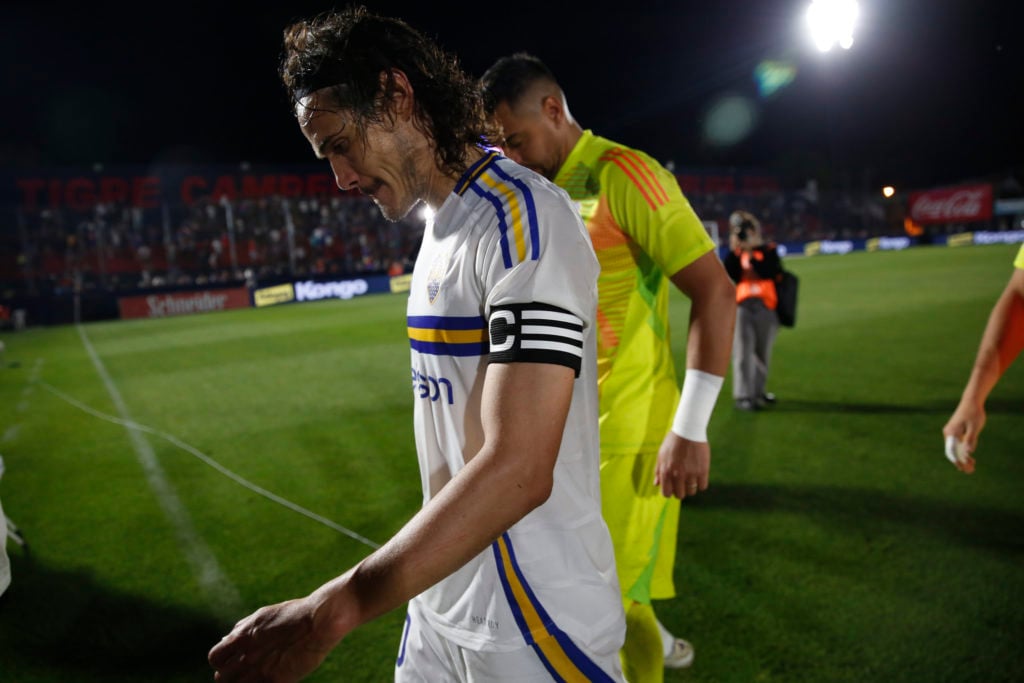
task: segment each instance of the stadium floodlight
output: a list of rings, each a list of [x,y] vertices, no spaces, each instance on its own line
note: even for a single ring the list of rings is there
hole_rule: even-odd
[[[895,189],[892,185],[887,185],[882,188],[882,193],[885,198],[891,198],[895,193]]]
[[[828,52],[837,44],[844,50],[850,49],[854,43],[853,34],[859,13],[859,6],[857,0],[813,0],[808,7],[806,16],[812,39],[820,52]]]

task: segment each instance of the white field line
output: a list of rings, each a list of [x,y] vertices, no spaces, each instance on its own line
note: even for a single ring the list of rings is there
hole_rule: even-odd
[[[129,420],[124,420],[100,412],[76,400],[45,382],[40,382],[42,387],[73,406],[100,419],[123,426],[128,429],[148,433],[161,438],[182,449],[243,487],[282,506],[347,536],[373,549],[378,549],[380,545],[356,532],[284,498],[253,483],[229,469],[198,449],[170,434]]]
[[[34,389],[34,385],[37,383],[43,362],[43,358],[37,358],[30,373],[27,384],[23,389],[21,393],[21,399],[18,404],[18,412],[21,413],[26,411],[30,405],[28,400]],[[15,422],[7,427],[0,438],[0,442],[5,444],[16,440],[21,428],[20,423]]]
[[[220,615],[229,618],[235,618],[241,610],[242,601],[237,589],[225,575],[213,554],[195,529],[188,513],[163,471],[149,442],[139,430],[127,429],[139,462],[142,467],[148,482],[175,531],[180,545],[200,586]],[[117,388],[94,349],[81,325],[77,325],[78,332],[85,348],[108,392],[117,410],[124,422],[130,422],[129,412]]]

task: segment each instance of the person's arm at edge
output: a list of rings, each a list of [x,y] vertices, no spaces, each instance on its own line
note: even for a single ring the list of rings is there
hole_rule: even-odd
[[[244,666],[260,667],[262,658],[275,658],[277,668],[290,670],[271,680],[294,681],[310,673],[343,638],[356,627],[394,609],[464,565],[520,519],[547,500],[553,484],[553,473],[573,392],[574,370],[560,365],[537,363],[496,363],[489,366],[481,398],[485,445],[447,485],[383,546],[340,577],[325,584],[305,598],[263,608],[240,622],[209,654],[219,681],[235,680]]]
[[[1016,268],[992,310],[982,337],[970,377],[955,411],[942,430],[944,437],[952,436],[965,443],[968,456],[965,461],[955,463],[958,468],[966,473],[972,473],[976,465],[972,455],[976,449],[979,435],[986,421],[984,403],[1001,376],[1024,347],[1024,269]]]
[[[686,367],[723,378],[726,373],[730,361],[736,310],[735,287],[713,249],[670,276],[670,281],[691,300]],[[688,482],[696,479],[699,492],[707,489],[710,464],[710,447],[707,441],[692,441],[669,431],[661,446],[655,474],[655,484],[661,487],[663,495],[682,498],[695,492],[687,489]]]

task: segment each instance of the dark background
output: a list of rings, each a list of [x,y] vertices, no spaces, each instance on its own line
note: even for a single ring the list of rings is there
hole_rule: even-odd
[[[816,53],[802,30],[806,0],[706,0],[702,2],[560,3],[367,2],[371,10],[403,17],[459,56],[466,70],[478,77],[498,56],[522,49],[547,61],[566,90],[572,112],[584,127],[675,163],[677,169],[722,166],[765,168],[795,180],[818,176],[824,185],[924,187],[979,177],[1021,177],[1024,166],[1024,60],[1020,3],[947,0],[861,0],[861,23],[853,50]],[[0,6],[0,72],[4,97],[0,117],[0,170],[71,164],[305,162],[313,159],[294,123],[276,73],[282,30],[287,23],[343,3],[291,2],[270,4],[229,2],[155,3],[8,2]],[[756,106],[757,120],[750,133],[733,145],[707,143],[703,133],[709,109],[725,95],[741,95]],[[766,99],[758,95],[752,73],[763,59],[784,60],[798,69],[793,83]]]

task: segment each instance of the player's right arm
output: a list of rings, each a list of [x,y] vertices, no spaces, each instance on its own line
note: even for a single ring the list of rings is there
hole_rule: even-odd
[[[998,380],[1024,347],[1024,268],[1017,267],[1014,271],[1002,294],[992,310],[980,344],[972,371],[957,408],[942,430],[944,436],[962,442],[967,455],[963,460],[951,458],[959,469],[967,473],[973,472],[975,464],[972,454],[976,449],[979,435],[986,422],[984,403]]]
[[[483,446],[458,474],[382,547],[346,573],[330,581],[306,597],[263,608],[243,620],[212,650],[209,657],[218,681],[254,680],[280,682],[297,681],[312,672],[341,640],[356,627],[399,606],[463,566],[529,512],[547,500],[553,485],[554,469],[573,392],[574,370],[562,364],[493,362],[486,371],[482,400]]]

